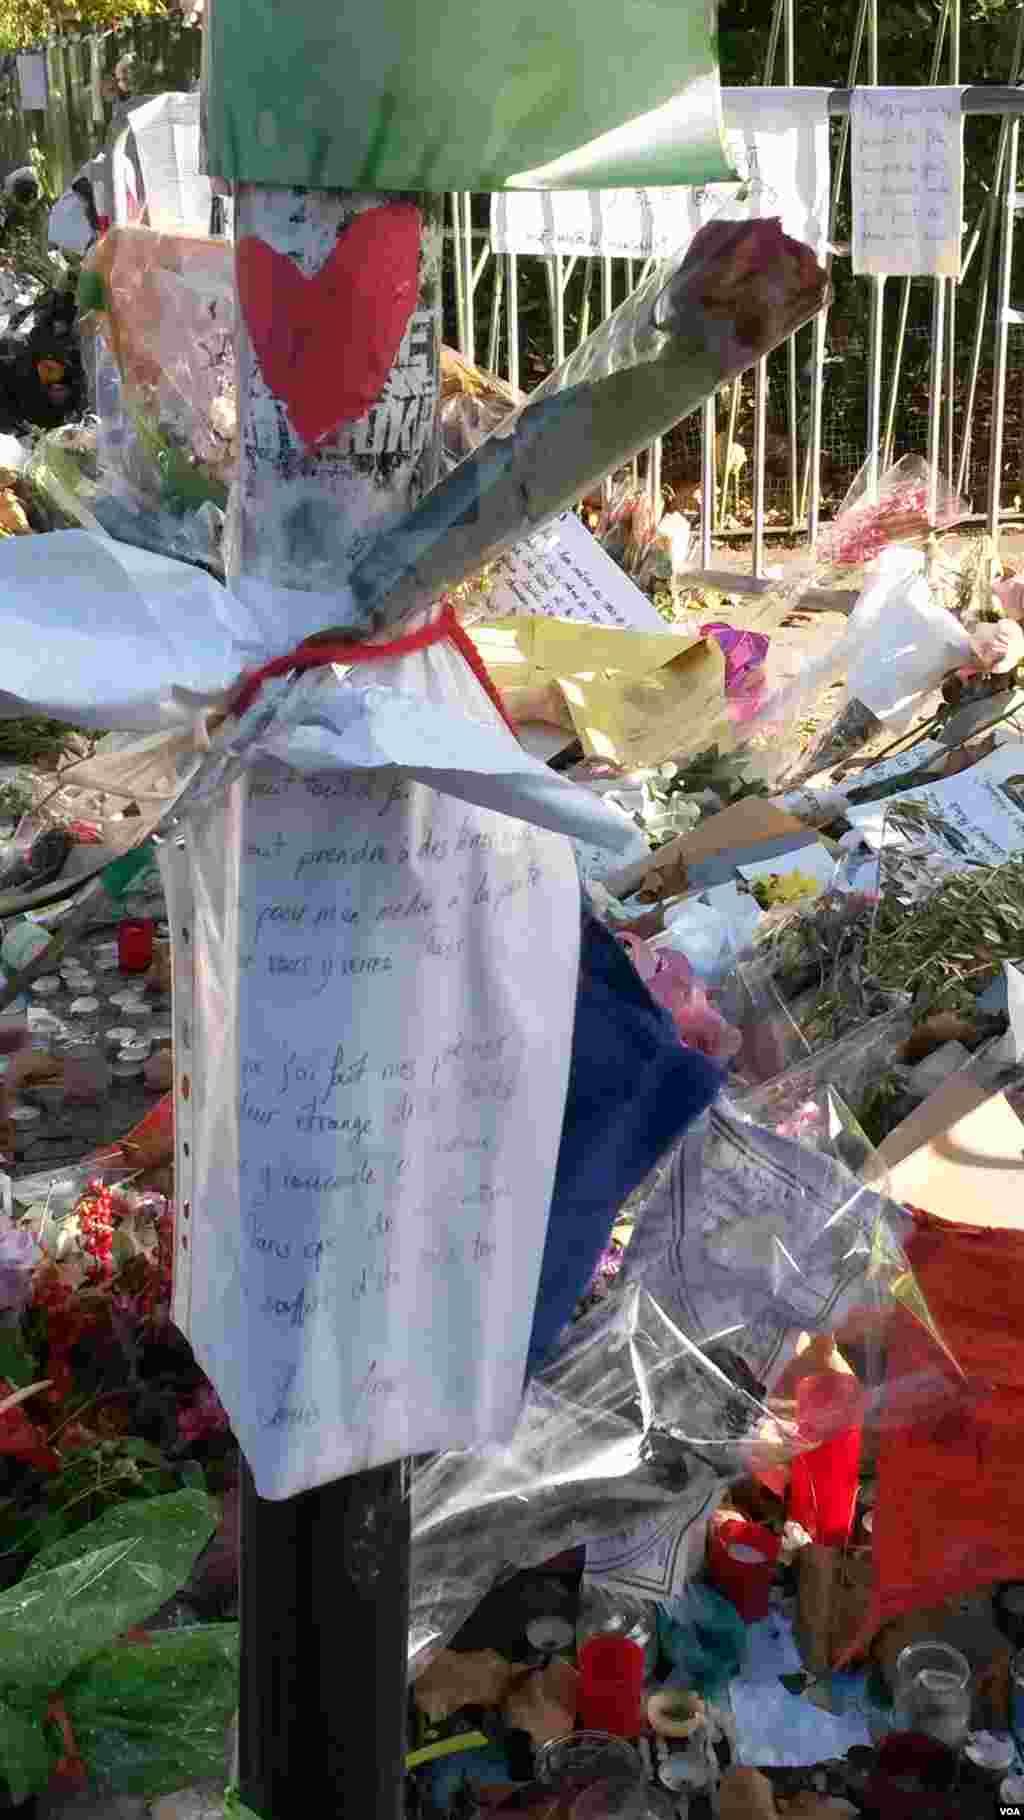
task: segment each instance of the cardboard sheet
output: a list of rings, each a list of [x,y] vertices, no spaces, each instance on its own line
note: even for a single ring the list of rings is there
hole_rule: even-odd
[[[657,856],[659,867],[667,866],[679,858],[688,864],[694,864],[716,855],[772,839],[782,839],[789,835],[806,835],[807,829],[797,818],[770,801],[758,798],[745,798],[708,818],[697,827],[659,849]],[[620,897],[634,890],[654,860],[630,866],[610,876],[606,882],[608,890]]]
[[[923,1209],[936,1217],[971,1225],[1024,1231],[1024,1125],[1002,1093],[994,1093],[964,1073],[951,1077],[885,1139],[878,1149],[878,1162],[889,1170],[889,1192],[894,1199]]]

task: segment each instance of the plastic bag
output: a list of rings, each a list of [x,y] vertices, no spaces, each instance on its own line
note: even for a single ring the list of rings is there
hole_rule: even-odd
[[[920,456],[906,456],[876,479],[874,462],[865,463],[831,524],[823,530],[807,568],[785,587],[791,610],[798,610],[801,595],[850,567],[869,566],[864,587],[846,628],[826,652],[804,664],[793,678],[773,683],[747,723],[749,734],[764,751],[766,770],[778,778],[790,772],[796,781],[836,764],[884,728],[908,725],[929,689],[938,686],[946,672],[971,655],[969,639],[939,598],[933,598],[921,549],[934,530],[955,522],[967,511],[964,503],[938,480],[935,525],[929,526],[930,469]],[[841,704],[808,752],[792,752],[793,733],[839,677],[848,684]]]
[[[744,1438],[763,1428],[762,1449],[774,1463],[786,1457],[789,1438],[750,1393],[730,1380],[666,1315],[645,1289],[633,1287],[568,1330],[554,1359],[528,1384],[516,1430],[508,1443],[438,1456],[415,1469],[412,1488],[412,1596],[409,1658],[413,1673],[453,1636],[471,1610],[508,1568],[539,1564],[557,1553],[609,1535],[638,1532],[652,1549],[669,1535],[678,1539],[705,1521],[726,1478],[746,1472],[751,1452]],[[683,1436],[706,1437],[715,1458],[706,1460]]]
[[[349,577],[362,629],[387,626],[464,580],[600,484],[602,479],[698,405],[724,380],[766,352],[822,306],[828,281],[810,250],[783,235],[777,220],[741,223],[714,222],[699,231],[683,258],[656,271],[528,400],[524,407],[441,482],[400,524],[377,539]]]
[[[885,1176],[871,1145],[837,1093],[824,1089],[822,1119],[798,1139],[745,1121],[730,1110],[710,1112],[705,1129],[684,1137],[637,1201],[639,1224],[622,1269],[625,1283],[641,1283],[670,1318],[682,1323],[707,1359],[719,1353],[742,1364],[774,1425],[747,1437],[748,1457],[766,1461],[787,1434],[790,1455],[801,1442],[792,1403],[774,1404],[772,1396],[800,1332],[847,1335],[868,1393],[866,1422],[883,1428],[906,1419],[907,1409],[942,1411],[963,1379],[951,1374],[948,1351],[918,1292],[903,1249],[911,1222],[885,1196]],[[884,1358],[887,1325],[900,1309],[912,1312],[928,1338],[930,1367],[908,1383],[885,1381]]]
[[[409,1647],[414,1666],[443,1644],[508,1565],[536,1564],[561,1550],[607,1536],[678,1537],[702,1522],[727,1482],[776,1468],[822,1439],[820,1427],[802,1435],[793,1398],[773,1399],[801,1333],[840,1333],[857,1352],[869,1393],[869,1421],[882,1426],[905,1419],[908,1409],[947,1410],[960,1392],[940,1337],[933,1338],[901,1245],[909,1221],[843,1161],[835,1142],[815,1150],[714,1110],[677,1145],[627,1207],[637,1224],[616,1286],[599,1308],[567,1332],[555,1357],[528,1385],[517,1429],[507,1445],[441,1455],[419,1467],[413,1479],[413,1612]],[[893,1384],[880,1368],[887,1322],[898,1310],[910,1308],[928,1333],[935,1367]]]
[[[232,249],[226,242],[118,227],[105,235],[87,258],[80,287],[81,333],[99,415],[93,450],[82,435],[56,440],[37,454],[29,471],[64,509],[78,502],[77,520],[88,527],[96,519],[112,536],[223,572],[222,525],[237,456],[237,411],[233,336],[235,313]]]

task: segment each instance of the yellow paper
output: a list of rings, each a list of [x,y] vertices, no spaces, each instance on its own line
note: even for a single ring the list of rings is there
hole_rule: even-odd
[[[688,633],[654,633],[598,628],[567,621],[535,618],[511,618],[474,625],[470,632],[498,689],[541,689],[555,681],[562,694],[585,753],[634,767],[653,764],[718,743],[723,751],[733,744],[732,727],[725,708],[725,660],[717,644]]]

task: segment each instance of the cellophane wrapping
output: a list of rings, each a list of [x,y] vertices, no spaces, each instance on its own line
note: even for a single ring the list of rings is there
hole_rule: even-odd
[[[82,342],[97,415],[92,424],[63,427],[40,440],[29,466],[32,477],[65,513],[89,530],[98,526],[120,540],[224,573],[224,526],[237,458],[237,405],[235,384],[233,248],[225,241],[117,227],[106,234],[86,259],[80,289]]]

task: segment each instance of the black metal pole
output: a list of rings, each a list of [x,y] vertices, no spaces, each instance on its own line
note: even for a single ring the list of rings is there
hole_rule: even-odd
[[[241,1669],[239,1757],[241,1799],[262,1820],[334,1820],[394,1820],[401,1810],[405,1747],[406,1665],[409,1599],[409,1508],[400,1464],[363,1473],[280,1503],[258,1498],[247,1468],[243,1470],[241,1509]]]
[[[240,1501],[241,1643],[239,1782],[242,1801],[262,1820],[397,1820],[404,1770],[409,1586],[409,1517],[400,1462],[275,1503],[260,1498],[245,1467]],[[390,374],[375,376],[376,398],[364,415],[310,447],[295,428],[295,415],[317,417],[319,398],[282,402],[263,369],[274,366],[274,347],[254,345],[244,291],[237,330],[239,421],[237,578],[294,589],[331,590],[369,526],[397,520],[436,476],[440,354],[441,199],[262,188],[243,184],[235,197],[237,245],[262,241],[271,279],[292,264],[309,280],[324,266],[340,236],[368,210],[415,204],[419,211],[419,275],[415,306]],[[272,330],[282,346],[308,332],[308,323],[287,321],[297,290],[286,284],[275,286]]]

